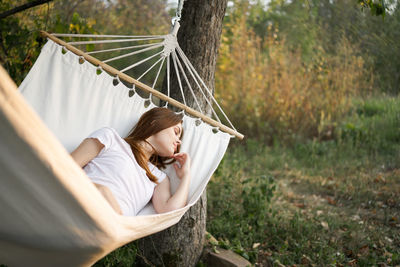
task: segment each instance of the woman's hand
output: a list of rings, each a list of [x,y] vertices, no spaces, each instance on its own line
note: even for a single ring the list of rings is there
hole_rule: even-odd
[[[173,155],[173,157],[179,164],[179,165],[176,163],[173,164],[174,168],[179,179],[187,178],[190,177],[190,169],[191,161],[189,155],[186,153],[180,152],[182,153],[177,153]]]
[[[190,181],[190,163],[191,161],[189,155],[186,153],[178,153],[172,156],[177,162],[173,164],[178,177],[181,181],[178,187],[173,195],[171,195],[169,178],[164,179],[161,183],[156,186],[153,194],[152,201],[154,207],[157,213],[161,213],[170,211],[178,209],[183,207],[187,204],[187,200],[189,191]]]

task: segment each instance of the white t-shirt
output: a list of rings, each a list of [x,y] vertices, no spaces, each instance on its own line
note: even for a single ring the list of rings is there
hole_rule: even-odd
[[[98,155],[84,167],[84,171],[94,183],[103,185],[109,188],[119,204],[123,214],[127,216],[134,216],[151,200],[156,184],[148,178],[145,171],[137,162],[129,144],[123,139],[119,135],[113,128],[105,127],[92,133],[88,138],[96,138],[105,146]],[[153,164],[149,163],[149,168],[153,175],[157,176],[159,184],[167,175],[161,171]]]

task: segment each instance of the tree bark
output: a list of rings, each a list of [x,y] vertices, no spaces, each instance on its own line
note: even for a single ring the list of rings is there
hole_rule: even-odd
[[[218,51],[222,29],[222,23],[225,13],[227,5],[227,0],[186,0],[183,7],[181,20],[180,22],[181,26],[178,34],[178,41],[182,49],[209,89],[214,92],[214,76]],[[205,190],[200,199],[183,217],[179,223],[163,231],[144,238],[138,241],[139,257],[144,257],[148,263],[158,266],[194,266],[200,258],[203,248],[206,221],[207,201]],[[172,74],[171,87],[171,97],[181,101],[181,94],[175,76]],[[206,101],[200,92],[193,89],[203,111],[206,115],[210,115],[211,109],[207,105]],[[183,90],[185,94],[186,103],[188,106],[198,110],[193,97],[183,81]]]

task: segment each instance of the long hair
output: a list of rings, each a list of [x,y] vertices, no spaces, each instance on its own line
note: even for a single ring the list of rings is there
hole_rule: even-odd
[[[173,126],[177,124],[182,122],[183,115],[177,114],[173,111],[165,108],[156,107],[144,113],[140,118],[138,122],[129,135],[124,139],[130,146],[137,162],[146,172],[147,175],[150,180],[156,183],[158,183],[157,177],[152,174],[149,168],[143,149],[139,143],[143,141],[147,143],[146,139],[155,134],[165,129]],[[157,155],[152,155],[149,160],[153,164],[159,168],[165,168],[166,165],[171,163],[175,161],[174,159],[170,159],[166,157],[162,157]],[[177,150],[179,153],[180,146],[178,146]],[[181,137],[182,139],[183,131]]]

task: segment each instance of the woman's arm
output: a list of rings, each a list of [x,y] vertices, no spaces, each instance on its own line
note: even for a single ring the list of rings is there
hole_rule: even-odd
[[[158,213],[162,213],[178,209],[186,206],[189,189],[190,181],[190,159],[187,153],[179,153],[174,155],[174,158],[180,163],[180,168],[175,162],[174,167],[176,172],[181,181],[174,195],[171,195],[169,178],[164,179],[161,183],[157,185],[154,191],[152,202],[156,212]]]
[[[99,154],[104,146],[98,139],[94,138],[87,138],[70,154],[80,167],[83,167]],[[108,187],[99,184],[93,183],[99,191],[108,202],[111,206],[118,214],[122,215],[122,212],[118,203],[114,197],[111,191]]]
[[[83,167],[99,154],[102,149],[104,146],[98,139],[94,138],[88,138],[83,140],[81,144],[71,153],[72,158],[77,162],[80,167]]]

